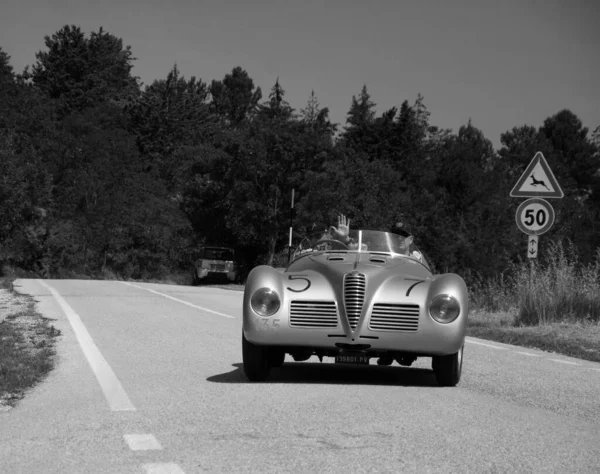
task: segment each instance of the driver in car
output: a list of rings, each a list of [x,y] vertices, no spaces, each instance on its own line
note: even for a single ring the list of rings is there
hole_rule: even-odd
[[[358,243],[353,240],[349,235],[350,229],[350,220],[345,215],[341,214],[338,217],[338,227],[330,226],[328,230],[323,235],[320,240],[336,240],[342,243],[347,246],[351,250],[356,250],[358,247]],[[363,243],[363,249],[366,250],[366,247]]]

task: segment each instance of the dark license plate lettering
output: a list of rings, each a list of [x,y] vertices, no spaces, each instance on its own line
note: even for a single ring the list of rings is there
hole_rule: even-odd
[[[369,364],[369,359],[366,355],[360,354],[337,354],[335,357],[335,363],[352,364],[365,365]]]

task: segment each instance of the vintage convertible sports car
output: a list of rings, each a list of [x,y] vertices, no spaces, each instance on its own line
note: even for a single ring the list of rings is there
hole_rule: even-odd
[[[388,365],[395,361],[408,367],[419,357],[431,357],[433,370],[438,383],[444,386],[454,386],[460,381],[468,310],[468,292],[464,280],[456,274],[433,274],[426,260],[410,240],[403,236],[385,232],[369,230],[350,230],[351,244],[343,243],[324,233],[306,237],[296,249],[287,268],[279,269],[264,265],[256,267],[249,274],[244,290],[242,347],[244,372],[250,381],[264,381],[272,368],[281,366],[287,353],[296,361],[304,361],[316,354],[322,363],[323,357],[335,357],[335,363],[360,365],[369,364],[371,358],[379,358],[378,365]]]

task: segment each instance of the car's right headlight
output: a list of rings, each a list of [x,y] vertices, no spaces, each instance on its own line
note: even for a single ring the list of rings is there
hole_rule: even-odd
[[[263,287],[257,290],[251,297],[251,307],[259,316],[271,316],[279,310],[280,306],[280,299],[278,294],[270,288]]]
[[[429,305],[429,313],[433,319],[440,323],[449,323],[455,320],[460,315],[460,305],[456,299],[449,295],[443,294],[435,297]]]

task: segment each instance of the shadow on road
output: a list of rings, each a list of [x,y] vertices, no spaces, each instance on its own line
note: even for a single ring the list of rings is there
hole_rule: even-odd
[[[327,384],[362,385],[410,386],[421,387],[438,387],[434,374],[432,370],[417,368],[407,368],[396,366],[388,367],[372,365],[359,367],[351,367],[338,365],[331,363],[312,363],[290,362],[285,364],[280,368],[273,368],[269,377],[264,383],[304,383]],[[232,364],[234,370],[206,378],[209,382],[222,383],[250,383],[244,373],[242,363]]]

